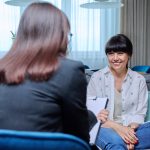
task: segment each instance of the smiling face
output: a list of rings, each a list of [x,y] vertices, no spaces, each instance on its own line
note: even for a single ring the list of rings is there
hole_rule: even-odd
[[[109,65],[109,67],[113,74],[117,74],[116,73],[120,75],[122,74],[126,74],[128,67],[128,63],[129,59],[132,55],[132,53],[133,47],[131,42],[129,38],[123,34],[118,34],[116,35],[111,37],[106,44],[105,51],[106,54],[108,59]]]
[[[110,69],[114,72],[119,72],[117,73],[126,72],[129,58],[129,55],[127,53],[121,52],[112,52],[114,51],[107,53],[107,56],[109,64]]]

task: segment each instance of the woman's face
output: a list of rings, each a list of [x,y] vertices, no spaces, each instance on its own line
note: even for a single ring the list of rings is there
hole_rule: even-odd
[[[113,70],[117,72],[121,72],[126,70],[129,58],[128,54],[123,52],[109,52],[107,55],[108,60],[109,64],[111,70]]]

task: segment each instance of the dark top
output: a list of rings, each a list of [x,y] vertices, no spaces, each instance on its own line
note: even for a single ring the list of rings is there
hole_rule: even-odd
[[[79,137],[88,142],[89,140],[89,136],[88,129],[89,131],[88,115],[86,105],[86,85],[87,87],[86,79],[84,73],[84,67],[82,63],[63,58],[60,62],[60,66],[59,68],[48,81],[38,82],[33,81],[26,79],[22,84],[16,85],[12,85],[0,84],[0,128],[3,129],[21,130],[28,131],[38,131],[57,132],[61,132],[65,133],[72,134]]]

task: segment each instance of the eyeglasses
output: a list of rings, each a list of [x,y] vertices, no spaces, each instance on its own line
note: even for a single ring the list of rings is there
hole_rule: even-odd
[[[68,52],[70,52],[72,48],[72,41],[71,43],[73,34],[71,33],[69,33],[68,36],[68,47],[67,45]]]
[[[68,36],[68,43],[70,43],[72,39],[73,34],[71,33],[69,33]]]

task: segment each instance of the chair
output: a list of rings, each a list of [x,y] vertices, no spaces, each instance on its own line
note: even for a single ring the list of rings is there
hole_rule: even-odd
[[[23,131],[5,130],[0,130],[0,150],[90,150],[90,148],[88,144],[82,140],[77,137],[71,135],[60,133],[55,133],[41,132]]]
[[[150,66],[135,66],[131,69],[134,71],[136,71],[142,73],[150,73]]]
[[[90,69],[89,66],[85,65],[84,64],[84,69]]]
[[[148,91],[148,108],[146,116],[145,121],[150,121],[150,91]]]

